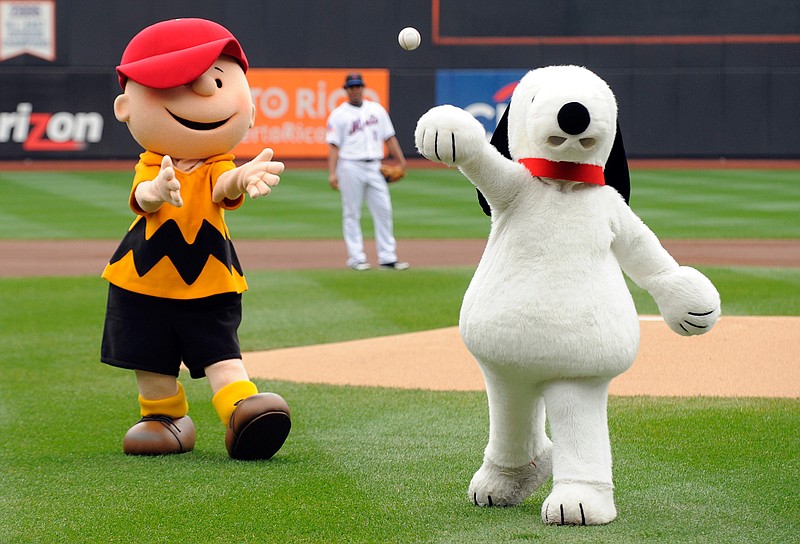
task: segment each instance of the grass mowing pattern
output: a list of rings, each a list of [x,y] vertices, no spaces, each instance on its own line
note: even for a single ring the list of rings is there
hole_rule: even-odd
[[[247,273],[250,290],[243,295],[244,319],[239,332],[243,349],[248,351],[317,344],[448,327],[457,325],[461,300],[473,273],[472,267],[413,269],[400,273],[376,272],[356,273],[348,270],[256,271]],[[108,283],[98,277],[76,277],[72,278],[9,278],[0,280],[0,335],[5,349],[16,349],[18,342],[37,341],[43,345],[60,344],[76,335],[84,341],[88,337],[98,351]],[[800,315],[800,269],[728,268],[700,267],[702,271],[712,279],[721,294],[724,315]],[[628,282],[639,314],[658,314],[657,307],[649,294]],[[92,352],[91,360],[97,359],[97,353]],[[3,366],[10,360],[2,358]]]
[[[800,477],[796,430],[800,424],[800,400],[611,398],[609,409],[620,519],[607,527],[584,529],[543,527],[538,512],[550,484],[515,509],[481,509],[466,501],[467,482],[479,466],[488,431],[484,393],[446,393],[260,382],[261,389],[281,392],[294,410],[294,428],[286,445],[271,462],[258,463],[233,462],[226,457],[222,429],[211,405],[207,381],[183,379],[199,434],[195,453],[167,458],[128,458],[121,453],[121,437],[138,416],[134,374],[97,363],[105,297],[104,281],[85,278],[9,279],[0,281],[0,341],[4,347],[0,367],[0,542],[412,542],[535,541],[632,543],[637,542],[789,542],[800,531],[796,483]],[[251,273],[243,335],[246,349],[275,347],[299,341],[313,343],[455,324],[459,297],[472,270],[461,269],[415,270],[399,275],[312,271]],[[399,293],[416,285],[425,304],[424,311],[385,298],[390,280]],[[800,271],[781,278],[796,294]],[[721,286],[745,276],[731,268]],[[353,320],[363,308],[371,313],[363,320]],[[755,296],[753,310],[765,314]],[[723,270],[704,270],[713,277]]]
[[[800,238],[800,218],[797,213],[800,208],[800,173],[796,170],[634,170],[631,175],[632,191],[631,204],[634,210],[660,238]]]
[[[800,200],[800,170],[633,170],[632,175],[632,208],[662,238],[800,238],[800,222],[797,211]],[[47,239],[98,238],[120,239],[133,218],[127,204],[133,170],[102,172],[0,172],[0,238]],[[269,198],[246,202],[241,208],[226,215],[234,239],[337,239],[341,237],[341,216],[339,194],[330,189],[323,170],[289,170],[282,175],[282,183]],[[478,207],[474,188],[458,171],[445,169],[410,170],[409,176],[392,187],[396,238],[486,238],[490,223]],[[372,226],[369,214],[365,213],[363,218],[364,234],[371,238]]]
[[[483,509],[468,504],[465,487],[480,461],[487,434],[486,397],[481,393],[440,393],[258,382],[262,390],[273,389],[286,397],[294,410],[294,430],[276,459],[265,463],[233,462],[226,457],[221,426],[211,407],[207,382],[184,378],[199,436],[195,453],[165,458],[128,458],[121,453],[121,438],[137,416],[134,374],[97,363],[106,287],[98,277],[0,280],[0,542],[557,542],[572,543],[791,542],[800,531],[798,440],[800,400],[611,398],[609,409],[620,519],[608,526],[588,529],[543,527],[538,513],[549,484],[517,508]],[[241,342],[249,350],[344,340],[454,325],[471,269],[411,270],[400,275],[353,274],[346,271],[250,272]],[[635,170],[633,207],[660,237],[798,237],[796,171],[659,172],[651,179]],[[81,173],[0,173],[0,235],[9,238],[120,238],[131,218],[126,206],[131,172]],[[339,238],[339,196],[328,189],[319,171],[289,173],[268,203],[250,202],[229,216],[235,237]],[[456,171],[416,171],[393,189],[399,237],[485,237],[488,223],[474,204],[474,192]],[[703,268],[721,292],[725,314],[799,315],[800,270]],[[656,313],[652,299],[633,288],[640,313]]]
[[[71,381],[43,390],[56,410],[41,406],[16,417],[17,429],[3,429],[9,445],[0,454],[5,489],[0,500],[0,542],[513,542],[524,541],[593,542],[790,542],[797,533],[796,484],[798,473],[795,430],[800,419],[800,403],[780,400],[644,399],[612,398],[609,407],[620,520],[606,527],[586,529],[544,527],[539,520],[539,508],[551,485],[547,484],[518,508],[482,509],[469,504],[465,486],[479,465],[487,433],[485,400],[480,393],[442,393],[268,383],[286,397],[295,409],[294,430],[280,454],[270,462],[252,463],[229,461],[224,449],[222,428],[210,407],[204,382],[190,382],[187,388],[199,434],[194,453],[166,458],[126,458],[119,444],[135,405],[119,393],[122,382],[111,369],[94,373],[95,379],[119,390],[88,398],[78,394],[90,373],[78,371]],[[45,420],[50,431],[33,432]]]

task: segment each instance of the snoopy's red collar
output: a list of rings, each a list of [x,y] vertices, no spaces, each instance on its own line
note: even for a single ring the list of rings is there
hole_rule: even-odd
[[[523,158],[518,161],[524,165],[533,176],[558,179],[595,184],[600,185],[605,185],[605,180],[602,166],[575,163],[569,162],[555,162],[540,158]]]

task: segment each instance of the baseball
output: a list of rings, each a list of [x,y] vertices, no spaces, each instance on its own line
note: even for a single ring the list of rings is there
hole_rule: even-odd
[[[400,31],[398,38],[398,42],[403,49],[408,51],[416,49],[421,44],[421,36],[418,30],[412,27],[406,27]]]

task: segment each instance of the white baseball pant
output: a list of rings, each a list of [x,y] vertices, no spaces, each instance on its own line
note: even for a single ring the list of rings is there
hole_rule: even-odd
[[[367,258],[365,253],[361,223],[361,212],[364,200],[373,219],[376,250],[379,265],[397,262],[396,241],[393,234],[393,210],[388,185],[380,172],[380,160],[368,161],[339,159],[336,170],[341,195],[343,223],[343,235],[348,256],[347,263],[348,267],[360,262],[366,262]]]

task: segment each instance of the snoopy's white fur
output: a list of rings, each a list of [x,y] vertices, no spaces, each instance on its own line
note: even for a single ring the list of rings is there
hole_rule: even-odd
[[[520,82],[511,99],[508,125],[510,161],[487,142],[482,126],[468,112],[449,105],[435,107],[420,118],[415,133],[416,147],[426,158],[457,167],[484,194],[492,209],[492,225],[487,246],[463,301],[460,317],[461,336],[483,371],[489,404],[490,434],[482,465],[469,484],[469,499],[480,505],[512,505],[520,503],[552,475],[554,487],[542,506],[542,521],[553,524],[605,524],[616,518],[606,408],[609,381],[632,365],[639,347],[639,317],[621,271],[653,296],[668,326],[680,335],[702,334],[712,327],[720,315],[720,297],[711,282],[695,269],[679,266],[612,187],[532,176],[518,159],[533,158],[605,166],[616,134],[617,101],[606,83],[591,71],[577,66],[556,66],[530,71]],[[574,135],[561,131],[556,116],[563,105],[574,101],[585,105],[592,121],[583,133]],[[545,407],[553,441],[545,433]]]

